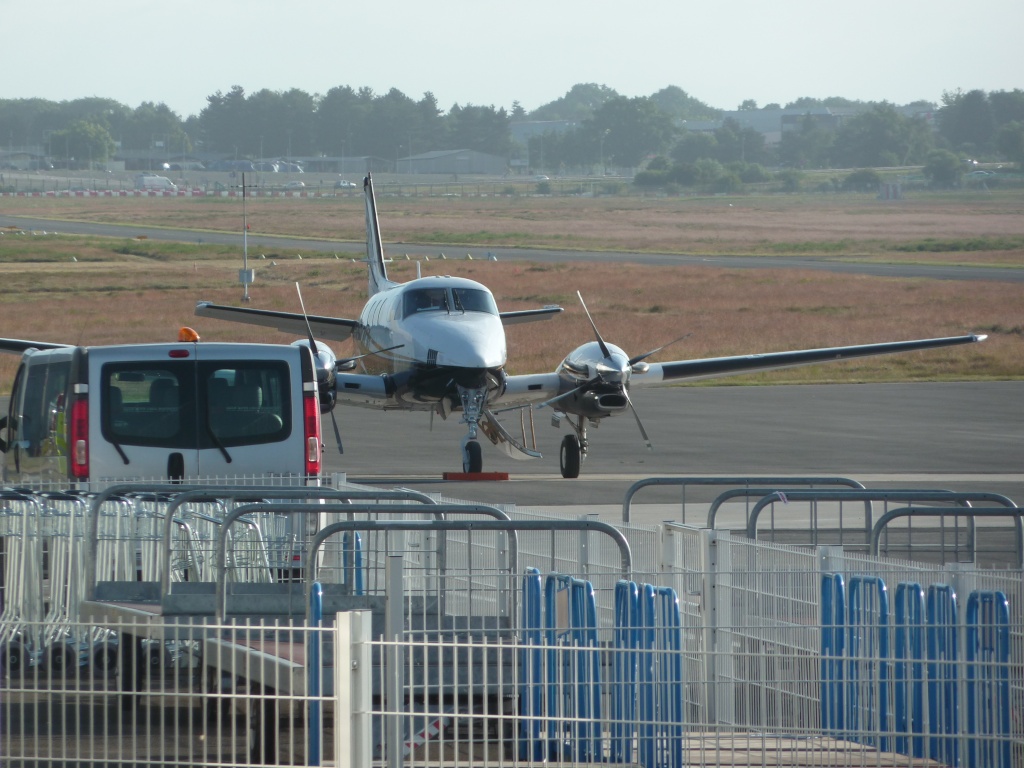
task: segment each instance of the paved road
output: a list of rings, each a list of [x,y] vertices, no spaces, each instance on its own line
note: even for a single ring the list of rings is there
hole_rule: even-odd
[[[574,261],[627,261],[651,265],[703,265],[728,268],[815,269],[834,272],[903,278],[918,277],[938,279],[1024,282],[1024,269],[925,264],[878,264],[849,262],[816,258],[780,257],[746,257],[645,253],[568,251],[522,248],[446,248],[438,245],[388,244],[384,246],[391,255],[435,256],[446,250],[450,253],[472,251],[475,256],[485,258],[490,254],[501,260],[553,262]],[[239,233],[198,232],[190,230],[85,222],[72,222],[0,214],[0,228],[14,226],[29,230],[114,237],[130,237],[145,236],[149,239],[239,245]],[[335,253],[360,259],[366,254],[363,243],[318,240],[250,234],[248,240],[250,249],[255,253],[262,249],[301,249]]]

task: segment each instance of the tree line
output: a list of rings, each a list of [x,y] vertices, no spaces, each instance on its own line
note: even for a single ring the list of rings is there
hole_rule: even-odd
[[[459,103],[444,111],[429,91],[416,101],[395,88],[381,95],[368,88],[337,87],[320,96],[300,90],[246,92],[239,86],[209,95],[201,112],[183,119],[163,103],[144,102],[134,109],[110,99],[93,97],[61,102],[33,99],[0,100],[0,143],[13,147],[41,145],[50,157],[80,165],[109,159],[116,150],[144,151],[163,146],[169,156],[201,153],[248,159],[326,155],[396,157],[447,149],[470,149],[507,158],[512,163],[550,171],[601,173],[611,168],[648,169],[647,181],[690,184],[722,175],[717,168],[731,166],[737,179],[754,179],[766,168],[862,168],[901,165],[927,165],[937,151],[966,157],[1024,163],[1024,90],[944,92],[941,105],[918,102],[918,113],[931,112],[935,120],[907,116],[892,104],[852,102],[841,98],[796,100],[785,109],[807,111],[783,132],[781,142],[768,145],[763,134],[730,118],[711,131],[687,130],[694,120],[716,120],[722,113],[673,85],[647,97],[626,97],[603,85],[577,84],[562,98],[527,113],[516,101],[510,109]],[[512,140],[512,124],[523,121],[552,121],[552,128],[529,139],[525,147]],[[813,107],[857,107],[855,115],[829,125]],[[756,103],[749,99],[739,106],[742,111],[757,111]],[[761,109],[781,109],[777,103]]]

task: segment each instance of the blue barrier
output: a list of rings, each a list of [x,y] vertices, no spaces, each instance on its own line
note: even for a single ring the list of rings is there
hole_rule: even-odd
[[[842,574],[824,574],[821,580],[821,674],[820,697],[821,722],[823,731],[841,738],[845,727],[845,707],[844,674],[846,611],[845,586]]]
[[[925,626],[926,622],[924,589],[918,583],[899,583],[896,590],[894,603],[894,682],[895,730],[897,734],[895,742],[895,752],[920,758],[925,755],[924,692]]]
[[[616,651],[613,655],[612,690],[611,758],[614,763],[629,763],[633,761],[633,724],[636,720],[636,696],[638,655],[641,620],[639,602],[639,589],[634,581],[619,581],[615,588],[614,632],[613,644]]]
[[[681,621],[676,593],[670,588],[658,588],[644,584],[640,592],[641,637],[641,662],[639,666],[639,712],[642,725],[639,741],[640,762],[647,768],[679,768],[682,764],[683,710],[683,692],[681,632]]]
[[[956,593],[950,586],[936,584],[929,586],[927,593],[927,667],[929,710],[929,744],[928,757],[951,766],[958,766],[960,762],[959,739],[959,706],[957,666],[959,661]]]
[[[967,760],[969,768],[1011,768],[1010,719],[1012,704],[1010,693],[1010,654],[1009,609],[1007,598],[1002,592],[976,592],[971,594],[967,601],[965,638],[967,729]]]
[[[889,751],[889,738],[883,734],[890,734],[889,711],[889,607],[887,590],[883,580],[877,577],[852,577],[850,581],[848,598],[847,689],[848,702],[847,727],[852,739],[860,743],[876,747],[882,751]]]
[[[364,595],[364,571],[362,537],[360,533],[347,531],[343,534],[342,541],[343,573],[346,580],[351,572],[353,576],[352,590],[354,595]]]
[[[534,568],[528,568],[523,583],[522,618],[523,643],[526,647],[521,652],[520,712],[522,716],[520,726],[519,757],[524,760],[541,761],[546,758],[547,747],[544,735],[544,670],[542,644],[543,613],[542,582],[540,571]]]

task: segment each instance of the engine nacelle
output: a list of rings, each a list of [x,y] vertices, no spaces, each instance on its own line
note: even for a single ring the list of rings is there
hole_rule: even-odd
[[[314,342],[315,348],[313,357],[318,389],[318,399],[321,413],[328,413],[334,408],[336,401],[336,377],[337,365],[335,353],[326,345],[320,342]],[[310,347],[310,340],[297,340],[291,345]]]

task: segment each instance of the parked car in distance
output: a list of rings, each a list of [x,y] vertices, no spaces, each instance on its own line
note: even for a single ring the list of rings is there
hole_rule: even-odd
[[[304,188],[306,185],[301,181],[290,181],[285,184],[285,189],[297,189]]]
[[[348,180],[342,179],[335,182],[334,187],[336,189],[357,189],[357,184]]]

